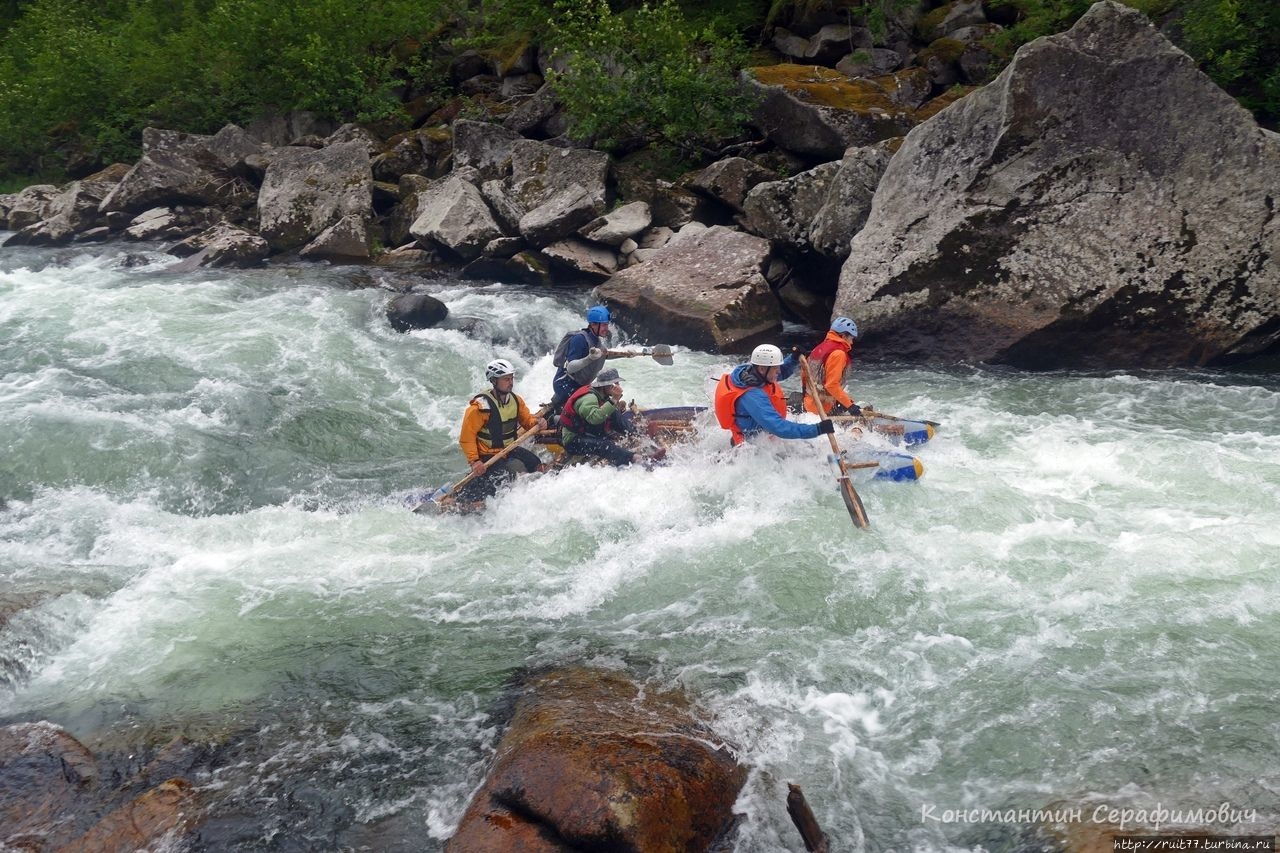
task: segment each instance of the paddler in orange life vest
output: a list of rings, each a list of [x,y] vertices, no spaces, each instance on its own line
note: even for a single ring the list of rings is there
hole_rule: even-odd
[[[749,363],[738,366],[721,377],[715,393],[714,407],[720,425],[731,432],[732,445],[739,445],[746,439],[763,432],[785,439],[810,439],[833,432],[833,423],[827,419],[815,424],[792,422],[786,418],[786,396],[778,382],[791,376],[799,366],[791,354],[784,359],[778,346],[763,344],[753,350]]]
[[[858,330],[855,322],[849,318],[841,316],[833,321],[824,340],[813,349],[808,358],[810,363],[814,383],[819,386],[824,397],[823,404],[827,415],[862,414],[860,407],[854,402],[844,387],[845,375],[850,365],[849,355],[853,344],[858,339]],[[807,393],[804,398],[804,409],[815,414],[819,413]]]
[[[498,486],[519,474],[538,471],[542,463],[537,455],[524,447],[516,448],[503,459],[485,471],[484,464],[492,456],[515,440],[518,431],[533,428],[546,429],[546,419],[534,417],[521,397],[513,392],[515,368],[508,360],[498,359],[487,364],[485,374],[493,389],[474,395],[464,414],[459,443],[473,474],[483,474],[464,487],[459,496],[460,500],[475,501],[494,494]]]

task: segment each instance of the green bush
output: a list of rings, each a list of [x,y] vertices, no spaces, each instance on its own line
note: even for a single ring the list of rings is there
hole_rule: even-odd
[[[745,48],[739,38],[711,27],[694,31],[673,0],[645,3],[623,15],[613,15],[606,0],[562,1],[555,5],[555,20],[547,21],[555,56],[565,64],[564,72],[550,72],[549,79],[570,118],[570,134],[607,149],[634,148],[657,143],[698,157],[739,131],[749,114],[749,102],[737,84],[736,75],[745,62]]]
[[[245,121],[265,111],[306,109],[341,120],[378,120],[396,116],[402,109],[396,88],[423,71],[422,57],[396,49],[405,40],[440,31],[461,0],[59,0],[33,0],[15,13],[0,46],[0,171],[29,173],[57,168],[75,153],[93,155],[105,161],[136,159],[141,128],[152,125],[209,133],[229,121]]]
[[[264,113],[308,109],[335,120],[399,120],[404,91],[444,90],[448,58],[465,47],[476,47],[501,60],[532,42],[557,52],[566,66],[551,79],[571,119],[573,135],[617,151],[650,144],[669,150],[678,159],[699,160],[740,131],[749,108],[736,82],[737,71],[751,63],[741,37],[766,35],[769,25],[824,6],[843,9],[852,22],[880,26],[908,0],[486,0],[0,0],[0,175],[48,178],[63,174],[68,162],[129,161],[137,157],[141,131],[147,125],[210,133],[228,122],[243,123]],[[1280,119],[1280,4],[1272,0],[1125,0],[1160,22],[1217,82],[1273,128]],[[1004,60],[1028,40],[1069,28],[1092,0],[992,0],[1012,9],[1015,21],[990,44]]]
[[[1181,20],[1183,46],[1218,84],[1235,96],[1264,122],[1274,127],[1280,119],[1280,5],[1273,0],[1190,0],[1185,7]]]

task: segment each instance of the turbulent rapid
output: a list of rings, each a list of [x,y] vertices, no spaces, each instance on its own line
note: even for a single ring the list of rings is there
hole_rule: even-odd
[[[725,432],[708,427],[655,471],[582,467],[520,481],[480,515],[428,517],[407,512],[400,499],[466,473],[456,442],[461,414],[492,357],[514,362],[519,392],[534,406],[550,398],[553,345],[580,321],[587,293],[437,279],[423,283],[451,309],[443,327],[400,335],[383,316],[390,293],[370,270],[322,266],[166,274],[167,256],[136,247],[0,251],[0,613],[0,723],[49,719],[81,738],[155,744],[178,734],[222,748],[219,759],[193,779],[210,811],[201,849],[441,849],[492,757],[504,684],[524,667],[584,661],[687,690],[752,771],[741,798],[737,851],[803,850],[784,807],[788,781],[800,784],[836,851],[1035,850],[1023,822],[965,820],[966,810],[1093,809],[1097,806],[1254,809],[1259,824],[1211,827],[1246,832],[1280,822],[1276,700],[1280,670],[1280,384],[1274,377],[1181,372],[1134,375],[1025,374],[964,365],[940,371],[877,362],[854,372],[853,394],[885,411],[942,422],[937,438],[915,451],[927,473],[918,484],[855,480],[872,527],[852,528],[822,442],[775,442],[729,454]],[[731,358],[677,348],[673,367],[638,358],[619,363],[627,396],[642,406],[703,405]]]

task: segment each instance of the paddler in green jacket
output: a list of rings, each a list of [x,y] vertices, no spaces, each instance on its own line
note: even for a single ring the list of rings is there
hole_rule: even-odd
[[[623,393],[620,377],[616,369],[608,368],[599,372],[589,385],[580,386],[568,399],[560,415],[562,445],[569,454],[600,457],[619,467],[646,461],[646,456],[625,449],[612,440],[611,435],[633,434],[637,431],[620,403]],[[650,462],[661,459],[665,452],[660,451],[647,458]]]

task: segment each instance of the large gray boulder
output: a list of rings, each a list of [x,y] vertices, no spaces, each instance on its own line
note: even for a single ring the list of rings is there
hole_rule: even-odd
[[[609,247],[589,242],[575,237],[571,237],[543,247],[541,251],[543,255],[561,268],[567,271],[570,276],[601,281],[616,272],[619,266],[617,254]]]
[[[782,328],[779,304],[762,272],[770,253],[769,241],[718,225],[691,237],[671,242],[643,263],[622,270],[596,289],[601,299],[620,308],[629,323],[642,327],[650,337],[705,350],[736,352]]]
[[[850,148],[841,160],[821,205],[810,221],[808,239],[812,249],[825,256],[842,259],[848,256],[852,238],[863,228],[869,215],[874,194],[891,158],[887,144]]]
[[[155,207],[182,204],[223,207],[238,207],[251,204],[254,198],[254,188],[235,171],[256,144],[246,135],[238,135],[230,131],[213,136],[191,134],[147,127],[142,134],[142,156],[99,206],[102,212],[120,211],[135,213]]]
[[[501,178],[510,173],[513,146],[520,137],[513,131],[496,124],[459,119],[453,123],[453,144],[454,168],[473,166],[487,179]]]
[[[244,268],[258,266],[266,260],[270,252],[267,242],[259,236],[227,223],[218,223],[170,248],[169,253],[185,258],[167,268],[172,272],[188,272],[200,267],[227,267]]]
[[[336,262],[360,262],[369,260],[371,255],[370,248],[372,240],[369,230],[369,220],[363,217],[355,215],[347,215],[324,231],[299,251],[300,257],[315,260],[326,260]]]
[[[823,164],[787,179],[757,184],[747,195],[743,203],[744,213],[740,218],[741,226],[749,232],[776,242],[800,248],[809,248],[809,231],[811,222],[825,201],[829,189],[840,167],[839,163],[832,162]]]
[[[431,178],[442,177],[447,171],[452,149],[452,136],[447,129],[431,128],[402,133],[388,139],[383,151],[372,159],[371,164],[375,180],[397,182],[406,175],[415,174]]]
[[[537,137],[540,131],[558,110],[558,104],[554,91],[549,84],[544,84],[539,90],[514,109],[503,121],[503,126],[521,136],[530,137]]]
[[[787,179],[757,184],[748,194],[743,204],[744,214],[738,219],[744,230],[803,252],[813,252],[835,259],[848,257],[851,239],[864,225],[870,212],[873,195],[890,158],[888,145],[877,145],[850,148],[839,162],[825,163]]]
[[[579,231],[580,235],[590,240],[612,246],[619,246],[626,240],[644,231],[652,222],[651,210],[646,202],[636,201],[617,208],[583,226]]]
[[[27,186],[19,192],[9,197],[8,205],[7,224],[10,229],[17,231],[44,220],[47,215],[47,209],[52,201],[58,197],[61,191],[56,185],[39,184]]]
[[[291,147],[274,150],[258,197],[259,231],[275,251],[287,251],[300,248],[348,215],[368,220],[372,218],[372,171],[367,145],[358,139],[322,148]]]
[[[490,241],[503,235],[480,190],[470,182],[455,174],[436,182],[419,194],[418,215],[408,232],[417,239],[445,246],[466,260],[475,259]]]
[[[1224,363],[1275,348],[1280,330],[1280,224],[1273,213],[1280,188],[1280,137],[1259,129],[1252,117],[1136,11],[1106,0],[1096,5],[1068,32],[1028,43],[993,83],[954,104],[909,134],[879,183],[867,224],[855,238],[841,274],[836,312],[857,317],[866,339],[880,338],[899,358],[983,360],[1032,368],[1131,368]]]
[[[522,216],[518,222],[519,234],[534,246],[543,246],[566,237],[598,218],[606,205],[602,194],[577,184],[572,184],[564,188]]]
[[[43,219],[25,227],[4,245],[60,245],[71,241],[77,234],[104,224],[105,216],[99,210],[101,202],[114,189],[129,170],[125,164],[116,164],[91,176],[70,183],[57,195],[47,200],[40,209]]]
[[[566,188],[575,185],[583,188],[590,197],[600,200],[595,216],[603,212],[606,198],[609,157],[606,153],[592,150],[562,148],[532,140],[517,140],[512,144],[508,199],[525,214],[544,204]]]
[[[761,183],[776,179],[777,175],[747,159],[739,157],[728,157],[711,164],[695,175],[689,182],[690,187],[729,206],[736,211],[742,212],[744,200],[752,188]]]

